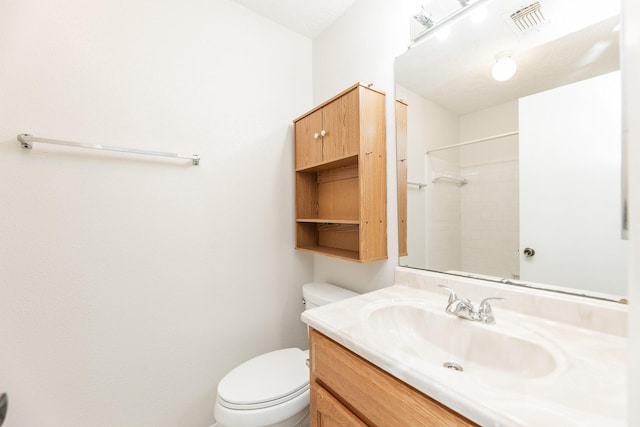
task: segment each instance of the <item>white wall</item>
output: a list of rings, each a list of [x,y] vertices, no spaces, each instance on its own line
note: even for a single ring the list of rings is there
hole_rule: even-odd
[[[0,282],[0,390],[11,395],[6,427],[109,426],[210,426],[217,382],[231,367],[259,353],[285,346],[306,346],[306,332],[299,319],[301,284],[312,279],[312,259],[294,251],[293,156],[292,119],[312,107],[311,42],[226,0],[158,1],[3,0],[0,4]],[[187,162],[40,145],[29,151],[21,149],[15,135],[24,131],[38,136],[202,155],[200,167]]]

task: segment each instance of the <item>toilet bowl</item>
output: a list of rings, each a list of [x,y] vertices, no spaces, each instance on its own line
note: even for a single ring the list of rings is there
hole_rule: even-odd
[[[214,410],[218,427],[301,427],[309,425],[309,382],[308,351],[295,348],[287,348],[260,355],[243,363],[226,374],[218,385],[217,395]],[[358,294],[330,284],[313,282],[303,285],[303,295],[306,309],[312,308],[351,297]]]
[[[219,426],[240,427],[275,426],[301,426],[308,412],[309,394],[309,373],[307,365],[308,352],[295,348],[288,348],[260,355],[240,365],[227,374],[219,383],[215,409],[215,415]]]

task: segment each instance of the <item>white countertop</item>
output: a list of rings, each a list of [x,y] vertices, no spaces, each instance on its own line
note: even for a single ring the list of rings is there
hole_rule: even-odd
[[[303,312],[302,319],[305,323],[391,374],[482,426],[625,426],[627,413],[627,345],[626,330],[623,324],[627,308],[620,304],[558,296],[545,292],[531,292],[491,285],[471,288],[461,282],[443,280],[441,276],[410,284],[400,284]],[[490,332],[505,332],[519,334],[539,343],[552,354],[556,363],[551,371],[525,377],[498,367],[475,371],[471,369],[460,372],[448,369],[426,357],[428,349],[417,350],[412,340],[394,340],[384,329],[385,318],[372,325],[370,314],[377,308],[394,301],[418,301],[426,308],[444,311],[447,301],[447,293],[435,287],[435,283],[444,283],[466,298],[465,290],[477,306],[476,295],[503,296],[510,300],[493,304],[496,325],[487,325],[471,322],[485,328],[494,328]],[[529,297],[531,306],[547,307],[543,313],[548,314],[550,305],[560,312],[555,316],[536,316],[535,309],[531,314],[511,309],[521,307]],[[565,307],[571,307],[576,316],[567,316]],[[452,317],[454,321],[465,322],[469,321]]]

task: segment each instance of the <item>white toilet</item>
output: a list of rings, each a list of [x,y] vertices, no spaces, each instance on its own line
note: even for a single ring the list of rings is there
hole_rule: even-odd
[[[219,383],[214,412],[218,427],[296,427],[309,425],[309,383],[308,350],[301,350],[297,348],[287,348],[260,355],[238,366],[228,373]],[[358,295],[353,292],[330,284],[312,282],[303,285],[303,299],[306,310]]]

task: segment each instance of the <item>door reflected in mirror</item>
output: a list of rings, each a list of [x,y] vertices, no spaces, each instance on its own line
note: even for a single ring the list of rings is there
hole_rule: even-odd
[[[523,30],[513,18],[522,14],[522,3],[511,0],[489,0],[481,3],[487,14],[482,22],[475,22],[465,15],[448,25],[450,33],[446,40],[437,39],[437,18],[434,30],[395,60],[396,97],[406,103],[406,125],[399,124],[398,135],[406,135],[406,159],[398,179],[406,184],[406,256],[400,256],[400,265],[502,281],[619,300],[626,294],[627,242],[621,239],[621,91],[619,65],[619,11],[617,2],[598,0],[588,7],[580,0],[549,0],[537,3],[536,11],[542,18],[534,27]],[[505,58],[515,61],[515,74],[507,80],[494,79],[493,65]]]

